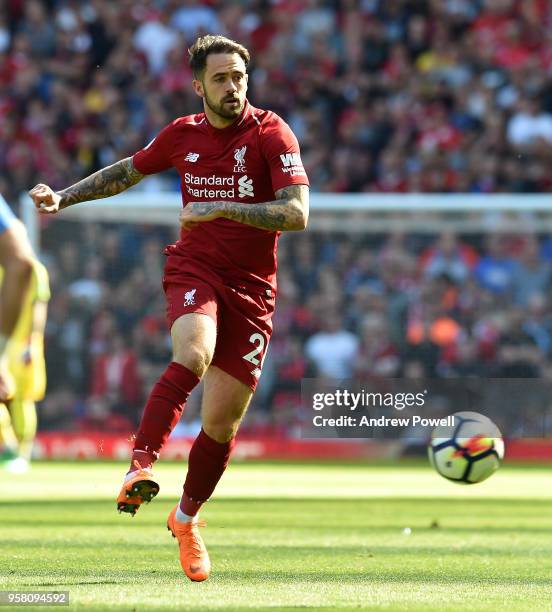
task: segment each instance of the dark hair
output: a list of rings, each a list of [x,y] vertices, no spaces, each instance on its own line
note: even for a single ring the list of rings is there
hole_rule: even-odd
[[[203,73],[205,69],[208,55],[219,53],[238,53],[243,60],[247,69],[250,59],[250,55],[248,50],[242,45],[230,39],[220,35],[206,35],[198,38],[188,50],[190,58],[189,63],[195,78],[199,78]]]

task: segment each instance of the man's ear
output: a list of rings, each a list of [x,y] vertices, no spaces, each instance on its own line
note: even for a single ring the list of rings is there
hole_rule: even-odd
[[[204,98],[204,92],[203,85],[201,81],[197,79],[193,79],[192,84],[195,92],[199,97]]]

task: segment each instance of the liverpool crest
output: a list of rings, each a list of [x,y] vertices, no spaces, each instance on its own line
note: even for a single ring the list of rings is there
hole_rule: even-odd
[[[246,171],[245,160],[244,162],[245,155],[247,148],[245,145],[240,148],[236,149],[235,148],[234,157],[236,163],[233,171],[236,173],[242,173]]]

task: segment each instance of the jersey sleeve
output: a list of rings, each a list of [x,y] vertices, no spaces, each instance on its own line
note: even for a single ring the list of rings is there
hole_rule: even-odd
[[[174,137],[175,123],[173,122],[162,129],[156,137],[145,147],[134,154],[132,159],[134,166],[141,174],[146,175],[158,173],[166,170],[172,167],[171,155],[173,147]]]
[[[6,202],[0,194],[0,234],[7,230],[13,223],[15,216]]]
[[[310,185],[301,160],[299,145],[297,139],[288,125],[277,115],[273,115],[273,117],[262,131],[262,151],[270,170],[273,191],[275,192],[290,185],[297,184]]]

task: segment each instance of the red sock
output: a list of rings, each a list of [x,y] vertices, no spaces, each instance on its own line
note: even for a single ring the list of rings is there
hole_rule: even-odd
[[[175,426],[178,422],[190,393],[200,380],[196,374],[184,366],[176,362],[171,362],[163,374],[154,386],[145,407],[135,441],[132,457],[130,470],[135,470],[134,460],[138,462],[142,468],[150,468],[154,462],[159,456],[159,452]]]
[[[191,448],[188,461],[188,471],[184,485],[184,491],[180,503],[180,509],[189,516],[195,516],[204,502],[210,497],[226,468],[228,464],[229,458],[235,444],[235,438],[226,443],[220,443],[209,437],[202,429]]]

